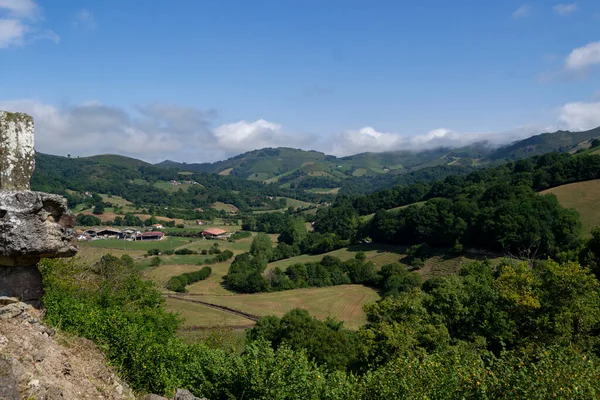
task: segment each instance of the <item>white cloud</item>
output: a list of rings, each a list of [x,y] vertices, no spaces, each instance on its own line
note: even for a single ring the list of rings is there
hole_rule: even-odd
[[[513,12],[513,18],[522,18],[526,17],[530,15],[533,8],[529,4],[525,4],[521,6],[518,9]]]
[[[235,123],[225,124],[218,127],[214,130],[214,135],[220,148],[227,150],[240,152],[268,147],[296,147],[308,144],[311,138],[309,135],[290,134],[283,131],[282,126],[276,123],[270,122],[263,119],[260,119],[253,122],[241,121]]]
[[[39,18],[41,11],[38,5],[32,0],[0,0],[0,49],[15,46],[21,46],[30,41],[42,39],[48,39],[58,43],[59,37],[53,31],[47,30],[41,28]]]
[[[153,161],[161,161],[169,157],[176,159],[179,155],[196,153],[195,161],[201,160],[201,154],[203,147],[210,144],[211,138],[208,123],[215,114],[197,109],[164,105],[154,105],[139,107],[135,116],[120,108],[107,106],[98,102],[90,101],[78,105],[59,108],[39,101],[25,99],[21,100],[0,101],[0,109],[28,113],[34,117],[36,137],[36,150],[51,154],[83,156],[105,153],[114,153],[132,156]]]
[[[122,154],[154,162],[170,159],[189,162],[216,161],[245,151],[267,147],[289,146],[294,147],[311,147],[310,136],[286,133],[281,125],[261,119],[253,122],[241,121],[223,125],[211,130],[211,125],[216,117],[216,112],[169,104],[153,104],[135,107],[129,112],[121,108],[108,106],[92,99],[76,105],[59,107],[36,100],[23,99],[16,100],[0,101],[0,110],[26,112],[34,117],[36,137],[36,150],[46,153],[62,155],[85,156],[106,153]]]
[[[559,15],[564,16],[568,15],[578,10],[578,4],[576,3],[573,3],[569,4],[558,4],[553,7],[554,12]]]
[[[577,131],[593,129],[600,126],[600,101],[598,102],[578,102],[568,103],[561,107],[559,118],[565,125],[567,129]]]
[[[0,9],[9,15],[21,18],[28,18],[32,19],[35,18],[39,11],[38,5],[32,0],[0,0]]]
[[[0,19],[0,48],[4,48],[15,45],[21,45],[26,34],[29,28],[23,24],[20,20],[14,19]]]
[[[82,29],[89,30],[95,29],[97,25],[97,22],[95,17],[90,11],[86,9],[82,9],[76,13],[73,19],[73,23],[75,27]]]
[[[580,71],[596,65],[600,65],[600,41],[589,43],[581,47],[574,49],[568,56],[565,61],[565,69],[573,71]]]
[[[364,127],[358,130],[350,130],[336,137],[332,146],[332,153],[339,156],[345,156],[365,152],[378,152],[404,150],[425,150],[443,147],[453,148],[460,147],[479,142],[485,142],[490,146],[497,146],[528,137],[546,130],[550,127],[532,126],[518,128],[503,132],[496,132],[462,133],[446,128],[438,128],[423,134],[414,136],[387,132],[380,132],[372,127]]]

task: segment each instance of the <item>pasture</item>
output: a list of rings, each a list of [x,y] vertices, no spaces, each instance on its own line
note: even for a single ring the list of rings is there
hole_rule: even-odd
[[[339,187],[337,188],[313,188],[306,190],[309,192],[311,192],[317,194],[330,194],[335,195],[342,189]]]
[[[582,235],[589,236],[593,227],[600,226],[600,213],[598,210],[598,204],[600,204],[600,180],[587,181],[568,184],[549,189],[541,192],[541,194],[554,194],[564,208],[572,208],[579,212],[583,226]]]
[[[319,288],[306,288],[280,292],[230,295],[231,296],[215,295],[196,296],[192,297],[208,303],[229,307],[229,308],[259,316],[275,315],[280,317],[294,308],[300,308],[308,310],[311,315],[323,320],[330,316],[342,321],[348,329],[357,329],[368,321],[362,309],[363,304],[377,301],[380,297],[375,290],[361,285],[343,285],[338,286]],[[193,306],[197,306],[204,310],[205,306],[189,303]]]
[[[166,309],[176,313],[185,319],[182,327],[201,326],[209,327],[218,326],[235,326],[252,324],[253,321],[238,315],[199,304],[184,301],[171,298],[166,298]]]
[[[103,239],[86,242],[79,242],[81,247],[89,247],[109,249],[134,250],[141,250],[145,251],[151,249],[158,249],[162,251],[172,249],[174,250],[185,245],[201,240],[202,239],[194,238],[167,237],[166,239],[158,241],[131,241],[116,239]]]

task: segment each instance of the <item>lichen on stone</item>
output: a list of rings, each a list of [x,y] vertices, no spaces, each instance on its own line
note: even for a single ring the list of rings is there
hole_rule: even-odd
[[[34,151],[34,124],[32,116],[22,113],[16,113],[0,111],[0,189],[11,190],[28,190],[31,177],[35,166]]]

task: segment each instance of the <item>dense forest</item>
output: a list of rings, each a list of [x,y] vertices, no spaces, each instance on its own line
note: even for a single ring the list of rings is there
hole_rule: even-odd
[[[423,243],[433,246],[455,247],[459,251],[464,245],[527,257],[555,256],[561,252],[568,251],[579,244],[580,221],[576,211],[564,209],[553,195],[538,195],[538,191],[567,183],[600,178],[600,156],[573,156],[565,154],[550,153],[536,158],[522,160],[497,167],[475,171],[465,176],[450,176],[443,180],[430,183],[418,183],[355,198],[339,196],[333,206],[318,210],[314,226],[316,232],[334,234],[343,240],[355,241],[368,237],[378,242],[409,245]],[[359,216],[374,213],[368,224]],[[400,209],[387,211],[396,207]]]

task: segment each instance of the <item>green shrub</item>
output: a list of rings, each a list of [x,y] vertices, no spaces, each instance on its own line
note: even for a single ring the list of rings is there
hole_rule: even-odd
[[[186,291],[185,287],[190,284],[203,280],[209,277],[213,270],[209,267],[205,267],[200,270],[192,272],[186,273],[170,278],[166,286],[167,289],[177,292],[184,292]]]

